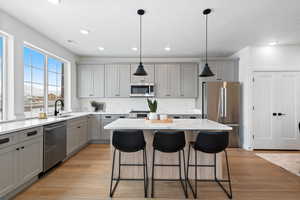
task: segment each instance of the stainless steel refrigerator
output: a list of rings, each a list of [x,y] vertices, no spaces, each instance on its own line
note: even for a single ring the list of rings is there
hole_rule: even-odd
[[[232,127],[233,129],[229,135],[229,147],[240,147],[240,133],[239,135],[240,127],[240,92],[241,88],[239,82],[225,82],[219,81],[221,82],[202,82],[202,107],[203,117],[208,119],[222,123]]]

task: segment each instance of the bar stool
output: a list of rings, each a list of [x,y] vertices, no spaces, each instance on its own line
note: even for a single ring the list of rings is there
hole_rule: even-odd
[[[227,153],[226,149],[228,145],[228,132],[200,132],[197,137],[196,142],[190,142],[188,153],[188,157],[187,172],[188,175],[189,170],[189,167],[194,167],[195,171],[195,190],[193,190],[193,188],[189,180],[188,176],[187,177],[187,181],[191,189],[195,199],[196,197],[197,199],[197,182],[199,181],[206,182],[210,181],[215,182],[219,183],[218,184],[230,199],[232,199],[232,193],[230,173]],[[217,163],[216,158],[216,154],[221,152],[224,151],[226,159],[227,170],[227,174],[228,178],[229,179],[223,180],[218,179],[216,175],[216,165]],[[197,151],[200,151],[205,153],[214,154],[214,164],[212,165],[198,165],[197,162]],[[199,167],[213,167],[214,169],[214,179],[197,179],[197,168]],[[195,163],[194,165],[190,164],[190,151],[191,147],[193,147],[195,151]],[[225,187],[220,183],[223,182],[227,182],[229,185],[229,193],[225,188]]]
[[[112,143],[114,147],[113,156],[112,171],[111,176],[110,193],[110,197],[113,197],[113,195],[120,180],[132,181],[136,180],[137,181],[144,181],[144,192],[145,198],[147,197],[148,187],[148,178],[147,161],[146,148],[146,144],[143,132],[142,130],[118,130],[113,132]],[[141,179],[124,179],[120,178],[121,170],[121,166],[142,166],[143,168],[143,178]],[[143,152],[143,164],[130,164],[126,163],[122,164],[121,161],[121,152],[131,153],[140,151],[142,150]],[[115,158],[116,150],[118,150],[119,154],[119,159],[118,178],[114,178],[114,172]],[[116,182],[113,188],[113,181],[117,181]]]
[[[186,146],[185,135],[183,131],[180,132],[156,132],[154,136],[153,145],[153,150],[152,171],[152,179],[151,198],[155,197],[154,196],[154,181],[180,181],[186,198],[188,197],[187,191],[186,174],[184,147]],[[156,179],[154,178],[155,172],[155,168],[156,166],[163,167],[179,167],[179,179]],[[179,164],[156,164],[155,161],[155,154],[156,150],[165,153],[174,153],[178,152],[178,160]],[[181,151],[183,155],[183,157],[184,181],[183,180],[181,173],[182,164],[181,159]]]

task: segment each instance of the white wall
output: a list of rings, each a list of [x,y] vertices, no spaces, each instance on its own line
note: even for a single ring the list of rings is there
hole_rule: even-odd
[[[69,83],[73,86],[71,90],[66,94],[71,96],[71,108],[76,110],[79,106],[78,102],[76,98],[76,56],[72,53],[61,46],[40,33],[2,11],[0,9],[0,30],[12,36],[13,44],[13,54],[14,56],[10,66],[13,66],[13,90],[13,94],[11,94],[12,98],[14,99],[13,110],[10,110],[10,113],[15,113],[10,116],[11,119],[14,115],[17,119],[24,118],[24,104],[23,100],[24,90],[24,86],[23,79],[24,81],[23,64],[23,48],[24,42],[29,43],[46,51],[60,57],[65,60],[70,62],[70,76],[66,78],[69,79]]]
[[[233,56],[239,59],[239,80],[242,84],[242,114],[243,122],[241,127],[243,140],[243,147],[246,149],[251,149],[253,146],[253,142],[252,111],[252,97],[252,80],[253,72],[258,71],[300,71],[300,45],[287,45],[285,46],[261,46],[247,47],[243,49],[238,52]]]

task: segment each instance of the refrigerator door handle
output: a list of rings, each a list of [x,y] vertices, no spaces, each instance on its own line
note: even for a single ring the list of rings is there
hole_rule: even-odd
[[[224,97],[224,92],[223,88],[220,88],[219,104],[219,115],[221,119],[221,121],[224,115],[224,101],[223,103],[224,100],[223,95]]]
[[[223,88],[224,92],[223,93],[223,110],[224,108],[223,113],[223,117],[226,118],[227,116],[227,88]]]

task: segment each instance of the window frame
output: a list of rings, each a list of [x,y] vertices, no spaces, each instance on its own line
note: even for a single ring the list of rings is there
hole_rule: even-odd
[[[7,70],[8,62],[8,47],[9,49],[8,43],[9,35],[1,31],[0,32],[0,38],[1,36],[3,41],[2,46],[2,58],[2,70],[1,74],[2,82],[1,86],[2,94],[2,115],[0,118],[0,120],[1,122],[9,120],[8,119],[8,102],[7,98],[8,98],[7,90],[8,82],[8,68]]]
[[[23,48],[23,73],[25,70],[25,64],[24,59],[25,61],[24,53],[24,49],[27,48],[28,48],[41,54],[44,56],[44,69],[43,67],[44,75],[43,83],[44,91],[44,101],[43,108],[45,113],[49,116],[51,116],[55,114],[53,113],[49,113],[48,110],[48,85],[49,87],[48,78],[48,59],[51,58],[56,60],[62,63],[64,68],[68,65],[68,61],[64,60],[64,59],[57,56],[44,50],[33,45],[29,43],[25,42],[24,41]],[[24,114],[25,118],[36,118],[38,115],[38,113],[31,114],[30,116],[26,115],[25,114],[25,109],[24,110]],[[66,89],[66,82],[64,78],[63,88],[64,86],[64,101],[66,104],[66,92],[65,87]],[[66,70],[65,68],[61,76],[66,76]],[[69,111],[68,108],[68,106],[65,106],[65,111]],[[25,80],[23,80],[24,86],[25,84]],[[32,81],[31,79],[31,83],[32,85]],[[25,98],[25,94],[23,95]],[[25,108],[25,105],[24,106],[23,108]],[[25,92],[25,88],[24,91]]]

